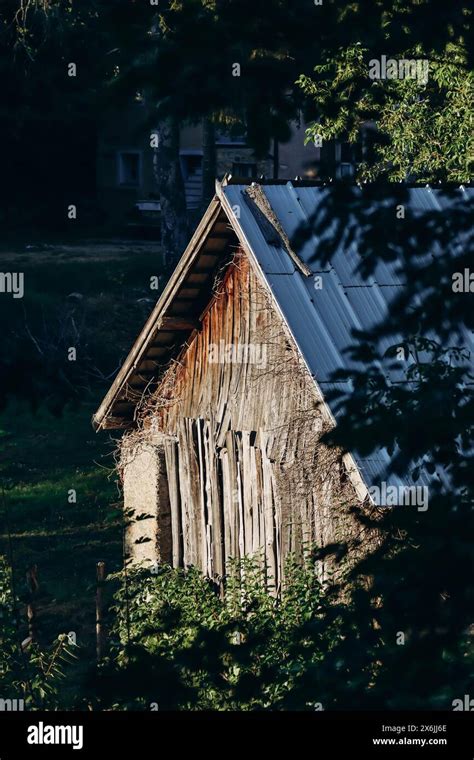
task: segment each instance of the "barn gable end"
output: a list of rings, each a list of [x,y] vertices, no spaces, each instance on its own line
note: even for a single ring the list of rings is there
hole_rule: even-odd
[[[313,545],[324,546],[356,535],[356,525],[348,510],[357,498],[340,453],[321,444],[321,435],[332,424],[315,386],[273,302],[273,298],[244,250],[236,248],[231,262],[215,283],[213,295],[202,317],[200,330],[194,331],[183,348],[162,375],[156,388],[143,396],[136,418],[136,428],[124,435],[122,446],[125,508],[134,510],[127,534],[127,545],[132,561],[171,561],[174,566],[195,566],[217,581],[228,573],[230,559],[253,555],[266,567],[268,586],[276,593],[284,579],[285,559],[291,554],[299,558]],[[164,498],[158,494],[156,461],[164,457],[168,493]],[[171,557],[157,547],[157,534],[171,550]],[[320,563],[321,579],[327,575],[327,567]],[[150,505],[150,481],[154,503]],[[153,519],[160,509],[161,517]]]

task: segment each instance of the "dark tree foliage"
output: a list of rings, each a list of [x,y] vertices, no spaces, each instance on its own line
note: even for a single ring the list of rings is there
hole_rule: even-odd
[[[204,122],[204,207],[213,195],[216,169],[215,146],[208,136],[220,127],[244,135],[257,158],[267,157],[274,143],[289,141],[292,122],[299,117],[305,102],[313,114],[312,100],[305,97],[296,82],[299,73],[310,72],[319,48],[318,36],[325,36],[335,20],[334,8],[321,15],[313,4],[303,0],[185,0],[170,0],[147,14],[135,5],[135,35],[121,36],[114,56],[117,62],[117,72],[111,83],[111,92],[119,96],[140,92],[147,105],[149,126],[162,132],[157,153],[157,186],[160,194],[164,224],[164,246],[171,258],[179,257],[183,247],[183,229],[188,234],[179,169],[179,143],[172,138],[179,124]],[[118,5],[111,13],[117,26],[123,27],[124,10]]]
[[[299,82],[306,96],[313,99],[318,116],[308,130],[308,138],[336,139],[353,143],[360,141],[362,130],[364,147],[357,159],[358,176],[369,181],[382,177],[393,180],[468,182],[472,175],[473,156],[472,131],[472,113],[474,106],[474,82],[472,66],[472,13],[468,3],[462,0],[447,4],[443,0],[414,2],[379,0],[343,5],[334,0],[338,7],[338,44],[323,40],[323,52],[314,58],[314,73],[309,77],[302,71]],[[372,65],[383,58],[396,61],[411,61],[417,68],[416,76],[373,77]]]
[[[265,2],[261,0],[174,0],[159,8],[152,28],[144,28],[135,57],[129,58],[122,73],[124,81],[138,88],[148,88],[157,105],[157,115],[195,122],[209,116],[222,123],[234,123],[246,129],[249,142],[259,156],[266,155],[273,139],[289,140],[289,123],[305,100],[296,84],[296,78],[303,71],[309,71],[319,48],[319,38],[328,31],[335,17],[333,9],[322,15],[314,5],[303,0],[273,0]],[[233,64],[240,64],[240,77],[233,74]]]
[[[112,62],[106,58],[108,32],[101,23],[97,11],[100,4],[94,0],[88,0],[72,5],[66,0],[31,0],[21,4],[16,0],[5,0],[0,6],[0,69],[2,84],[0,95],[2,182],[0,192],[0,217],[8,234],[34,233],[35,227],[59,230],[67,224],[65,198],[82,205],[81,220],[98,221],[91,190],[95,185],[96,126],[99,109],[98,95],[107,67]],[[77,77],[68,77],[68,65],[71,61],[77,65]]]

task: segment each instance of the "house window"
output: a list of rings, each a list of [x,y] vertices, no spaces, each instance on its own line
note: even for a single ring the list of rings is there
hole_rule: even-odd
[[[185,181],[202,176],[202,170],[203,156],[202,151],[192,150],[182,150],[180,153],[180,160],[183,177]]]
[[[137,151],[122,151],[118,153],[118,182],[120,186],[138,187],[141,183],[141,154]]]
[[[252,178],[256,176],[257,172],[257,165],[254,163],[250,163],[234,162],[232,166],[232,174],[237,177],[248,178]]]
[[[354,174],[353,153],[352,146],[347,143],[341,143],[337,142],[335,146],[336,173],[336,177],[340,178],[349,177]]]
[[[244,133],[239,133],[238,131],[234,130],[216,129],[216,134],[215,141],[217,145],[246,145],[246,138]]]

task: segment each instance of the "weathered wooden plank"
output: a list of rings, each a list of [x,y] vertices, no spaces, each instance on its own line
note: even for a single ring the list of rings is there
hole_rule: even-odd
[[[201,527],[201,570],[211,578],[213,574],[213,562],[212,553],[210,549],[211,523],[209,522],[208,509],[206,494],[206,479],[205,460],[203,436],[203,420],[199,417],[195,422],[194,428],[196,433],[198,454],[199,476],[198,487],[199,485],[199,507]]]
[[[273,467],[271,470],[271,480],[272,494],[274,509],[274,520],[275,542],[274,546],[276,573],[275,578],[276,592],[280,593],[284,579],[285,569],[284,565],[285,559],[282,555],[282,520],[281,497],[276,476]]]
[[[267,575],[267,584],[270,591],[275,591],[278,580],[277,576],[276,565],[274,525],[274,509],[271,477],[272,479],[271,466],[270,462],[265,456],[262,461],[263,467],[263,484],[264,506],[265,538],[265,555]]]
[[[182,538],[181,515],[181,510],[178,474],[179,476],[179,469],[177,461],[177,446],[175,441],[169,440],[165,442],[165,452],[169,494],[170,498],[171,518],[172,544],[172,563],[173,567],[180,567],[182,564]]]
[[[233,557],[233,533],[234,529],[232,505],[232,494],[230,464],[230,458],[227,449],[222,449],[220,453],[220,457],[222,465],[222,497],[223,511],[224,533],[224,555],[225,573],[228,574],[229,570],[229,558]]]
[[[216,455],[216,447],[211,425],[207,421],[204,426],[204,446],[207,477],[206,484],[206,490],[210,507],[210,511],[212,527],[212,544],[213,564],[214,572],[219,578],[223,577],[225,571],[224,562],[224,544],[223,529],[222,498],[220,486],[220,476],[218,468],[219,461]]]
[[[238,529],[238,551],[235,556],[242,558],[246,555],[245,548],[245,530],[244,507],[244,502],[242,490],[242,471],[241,462],[237,460],[237,506],[235,512]]]
[[[248,555],[252,554],[253,548],[253,524],[252,520],[253,494],[254,488],[252,478],[252,473],[250,453],[250,433],[244,430],[241,435],[241,465],[243,492],[242,506],[243,512],[244,554]]]
[[[178,422],[177,430],[179,443],[178,472],[178,478],[181,500],[181,515],[183,542],[183,565],[186,567],[192,564],[191,548],[192,542],[190,536],[190,527],[191,523],[190,514],[190,499],[187,474],[189,471],[189,455],[187,445],[184,418]]]
[[[203,546],[205,546],[205,533],[203,537],[203,528],[201,512],[201,489],[199,475],[199,468],[197,448],[195,438],[196,425],[193,419],[187,418],[185,421],[186,427],[187,443],[189,454],[189,470],[188,474],[191,505],[191,516],[192,524],[191,528],[193,565],[205,571],[205,557],[203,557]]]
[[[231,557],[240,558],[239,542],[240,538],[239,504],[241,499],[240,486],[240,481],[238,477],[236,453],[235,448],[235,438],[233,432],[229,431],[226,437],[226,446],[228,457],[229,477],[227,497],[229,504],[229,518],[231,525]]]
[[[262,494],[261,452],[259,448],[251,447],[250,452],[250,461],[252,485],[252,544],[251,553],[257,555],[261,547],[259,518],[259,514],[261,510]]]

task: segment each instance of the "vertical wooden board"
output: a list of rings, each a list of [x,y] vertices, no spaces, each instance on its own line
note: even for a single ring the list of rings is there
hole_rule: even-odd
[[[190,502],[189,481],[189,456],[184,419],[181,419],[179,427],[179,456],[178,460],[179,466],[179,482],[181,495],[183,527],[183,555],[185,567],[191,565],[193,561],[192,552],[191,524]]]
[[[204,349],[206,351],[205,370],[201,392],[201,399],[199,409],[203,416],[208,416],[213,409],[213,403],[211,399],[215,393],[217,378],[218,364],[216,363],[215,350],[219,338],[216,326],[217,315],[214,309],[211,309],[205,320],[207,327],[207,335],[208,347]],[[212,350],[214,355],[212,362],[211,359],[211,346],[213,346]]]
[[[299,477],[302,483],[303,490],[302,501],[304,509],[303,514],[303,540],[306,552],[311,545],[313,536],[312,523],[312,504],[310,483],[309,462],[308,453],[311,449],[312,437],[312,427],[306,420],[303,423],[304,428],[302,438],[302,444],[303,450],[301,454],[302,465]]]
[[[314,485],[311,492],[312,499],[314,522],[314,542],[317,547],[322,548],[324,544],[322,529],[322,519],[323,515],[321,514],[322,506],[318,501],[318,496]],[[326,569],[324,560],[321,560],[316,563],[316,571],[320,583],[324,583],[326,579]]]
[[[265,556],[267,568],[267,583],[270,591],[274,591],[276,587],[277,574],[276,569],[275,541],[274,532],[274,509],[272,489],[272,481],[271,464],[269,460],[265,457],[263,462],[264,509],[265,533]]]
[[[242,390],[240,394],[240,399],[238,419],[238,425],[240,430],[250,427],[245,423],[250,415],[250,410],[248,409],[249,401],[255,403],[255,399],[249,399],[249,380],[250,376],[249,369],[249,363],[244,363],[241,365],[242,369],[239,380]],[[239,336],[239,343],[250,344],[250,336],[249,332],[250,322],[250,294],[249,290],[243,290],[242,293]],[[250,279],[244,278],[245,272],[242,276],[244,281],[247,283],[250,289]]]
[[[285,510],[282,509],[282,520],[283,526],[286,526],[286,542],[283,536],[283,543],[286,543],[287,549],[285,556],[290,553],[293,554],[297,549],[298,532],[297,527],[299,519],[297,495],[294,488],[294,453],[293,426],[290,426],[281,432],[279,443],[280,451],[285,454],[275,454],[280,460],[283,455],[285,464],[281,467],[279,479],[280,483],[280,492],[285,503]]]
[[[213,573],[212,553],[208,551],[210,545],[209,538],[211,535],[211,524],[209,521],[206,493],[206,482],[207,474],[205,466],[205,460],[203,434],[203,420],[199,418],[193,422],[197,441],[197,448],[199,472],[199,479],[198,483],[199,489],[199,515],[201,527],[201,569],[203,573],[208,575],[208,577],[212,577]]]
[[[222,477],[223,483],[222,498],[224,517],[224,551],[225,571],[227,575],[229,571],[229,559],[234,556],[233,552],[234,542],[234,528],[232,504],[231,470],[230,465],[230,457],[227,449],[223,449],[220,454],[222,465]]]
[[[248,287],[247,270],[243,259],[242,263],[239,282],[239,296],[236,305],[236,323],[234,331],[235,340],[237,344],[246,343],[246,324],[248,321],[248,317],[250,305],[248,295]],[[236,379],[236,397],[240,399],[242,395],[248,399],[249,391],[246,372],[247,368],[244,364],[238,366],[238,371]],[[235,429],[241,430],[245,428],[246,413],[245,406],[240,405],[238,415],[235,424]]]
[[[198,335],[199,335],[199,342],[197,350],[198,351],[199,371],[197,376],[195,385],[196,391],[196,403],[194,408],[200,408],[202,400],[202,390],[205,385],[205,380],[207,373],[207,366],[209,359],[208,322],[206,324]]]
[[[194,376],[196,369],[196,351],[197,341],[193,341],[186,351],[186,367],[189,368],[186,374]],[[193,400],[194,382],[187,387],[185,396],[184,397],[185,404],[183,410],[184,416],[187,418],[192,416]]]
[[[212,390],[212,395],[210,398],[213,410],[217,420],[219,421],[219,415],[218,411],[221,391],[222,373],[222,362],[223,358],[221,341],[223,341],[222,324],[222,313],[216,306],[216,310],[213,321],[215,336],[215,342],[218,347],[218,361],[214,366],[214,382]]]
[[[262,483],[262,498],[260,502],[259,509],[259,528],[260,544],[260,548],[262,563],[266,570],[266,537],[265,514],[265,501],[263,495],[263,481]],[[262,468],[262,482],[263,480],[263,466]]]
[[[230,508],[230,518],[232,522],[232,539],[231,556],[237,559],[240,555],[239,550],[240,524],[239,517],[239,506],[241,498],[240,491],[240,481],[237,474],[237,463],[235,433],[233,431],[229,431],[226,437],[226,444],[229,460],[229,473],[230,477],[229,490],[230,490],[229,497],[231,503]]]
[[[253,474],[251,462],[250,432],[243,431],[241,437],[241,469],[242,477],[243,507],[244,553],[248,555],[252,554],[253,548],[253,523],[252,519],[253,503],[253,492],[255,488],[253,481]]]
[[[201,371],[198,388],[199,390],[197,404],[197,408],[203,410],[207,407],[204,402],[204,395],[207,388],[206,378],[208,377],[209,369],[209,349],[211,341],[210,336],[210,320],[208,319],[203,321],[200,337]]]
[[[165,444],[165,451],[167,474],[171,511],[172,541],[172,563],[175,568],[182,566],[182,540],[181,509],[179,490],[178,473],[179,469],[177,459],[178,454],[176,441],[168,440]]]
[[[215,527],[214,523],[215,519],[212,500],[212,485],[215,475],[212,465],[212,458],[209,451],[209,423],[203,419],[202,424],[202,447],[203,469],[203,476],[204,498],[207,521],[206,535],[208,540],[207,547],[208,575],[212,578],[216,572],[216,567],[214,547],[215,539]]]
[[[259,475],[260,483],[259,518],[259,541],[262,564],[266,567],[266,536],[265,513],[264,475],[263,473],[264,461],[266,454],[266,449],[268,434],[262,431],[261,440],[262,440],[262,444],[260,452],[260,471]]]
[[[179,447],[178,460],[178,479],[180,495],[182,525],[183,541],[183,563],[185,567],[193,564],[192,550],[191,527],[190,501],[189,482],[189,456],[184,418],[178,421],[178,443]]]
[[[225,351],[227,346],[232,344],[232,335],[231,331],[232,319],[232,300],[229,296],[229,288],[232,279],[230,275],[225,281],[223,285],[223,292],[220,298],[220,312],[221,326],[220,331]],[[221,371],[217,412],[218,421],[221,425],[228,402],[228,391],[230,379],[234,366],[224,354],[224,360],[221,366]]]
[[[251,553],[258,554],[261,547],[260,537],[259,514],[261,509],[262,491],[263,486],[261,468],[261,452],[259,448],[251,447],[250,451],[251,465],[252,491],[252,540]]]
[[[197,550],[198,542],[197,527],[195,511],[196,506],[195,491],[195,459],[194,448],[192,438],[189,434],[189,418],[184,419],[184,437],[187,455],[187,470],[186,474],[187,500],[187,511],[189,523],[188,529],[189,543],[189,560],[191,565],[198,567],[198,557]]]
[[[189,425],[190,421],[188,418],[180,419],[182,432],[182,444],[180,444],[180,450],[183,454],[180,458],[180,480],[185,508],[184,512],[186,520],[186,565],[191,565],[199,567],[198,552],[198,546],[199,542],[198,533],[198,527],[196,517],[196,503],[198,495],[196,488],[196,471],[197,469],[192,430],[190,435]]]
[[[233,372],[234,372],[235,365],[232,361],[228,361],[227,357],[224,354],[224,360],[220,367],[221,371],[220,375],[219,392],[217,404],[217,419],[219,424],[222,424],[223,417],[229,400],[229,389]],[[229,345],[232,346],[232,313],[231,309],[221,308],[221,332],[224,349]]]
[[[275,550],[276,572],[276,580],[277,592],[280,593],[284,579],[284,573],[285,569],[284,564],[284,559],[282,555],[282,526],[281,503],[277,480],[272,466],[271,473],[271,479],[272,493],[274,508],[275,536]]]
[[[225,329],[225,338],[226,342],[235,345],[234,332],[235,317],[234,308],[236,291],[238,290],[238,285],[235,284],[236,274],[234,270],[231,277],[229,277],[229,284],[230,288],[227,303],[227,309],[224,318],[226,320]],[[223,391],[225,398],[225,408],[227,408],[229,402],[230,390],[232,386],[234,376],[238,369],[239,365],[233,363],[228,366],[228,371],[226,375]]]
[[[257,367],[255,362],[251,361],[248,365],[248,378],[249,390],[248,397],[252,400],[252,404],[248,404],[245,408],[246,417],[244,421],[244,429],[249,430],[256,430],[261,427],[263,394],[265,384],[261,382],[261,370]],[[248,320],[248,331],[246,343],[256,349],[263,339],[263,336],[259,334],[256,328],[256,323],[257,313],[259,306],[259,295],[249,272],[248,277],[249,285],[248,296],[251,301],[248,306],[247,310]]]
[[[210,339],[209,335],[210,331],[210,325],[209,320],[205,320],[202,324],[202,329],[199,334],[200,340],[199,346],[200,364],[200,373],[196,389],[196,404],[192,411],[195,416],[197,408],[203,413],[206,408],[205,397],[207,390],[207,385],[206,380],[209,376],[209,363]]]
[[[242,476],[242,465],[241,461],[237,460],[236,465],[237,508],[235,510],[235,514],[237,518],[238,532],[238,549],[236,556],[241,558],[245,556],[245,531],[244,506]]]
[[[246,555],[246,537],[245,533],[246,527],[245,516],[244,512],[245,506],[245,496],[244,487],[245,489],[243,466],[243,439],[246,433],[233,434],[234,444],[236,475],[237,503],[237,508],[236,512],[238,520],[239,542],[239,556],[242,557]]]
[[[193,544],[193,564],[198,568],[203,568],[205,560],[202,554],[203,541],[206,542],[202,535],[201,500],[200,496],[201,492],[197,449],[194,436],[195,430],[194,420],[190,419],[185,419],[190,468],[189,473],[189,477],[191,500],[190,510],[192,518],[191,532]]]
[[[238,346],[240,339],[240,322],[241,316],[240,309],[241,289],[242,287],[240,279],[238,276],[238,270],[235,274],[235,286],[233,290],[232,309],[233,314],[231,338],[233,344]],[[236,396],[238,392],[240,379],[242,368],[240,365],[236,365],[232,374],[231,383],[229,387],[229,393],[231,398]],[[234,422],[234,428],[241,429],[241,421],[236,419]]]
[[[221,488],[219,488],[220,478],[218,469],[219,463],[216,453],[216,446],[211,424],[205,421],[204,430],[204,440],[205,462],[207,475],[206,482],[206,491],[208,499],[208,508],[212,525],[212,547],[214,572],[218,577],[222,577],[225,571],[224,562],[223,511]]]

